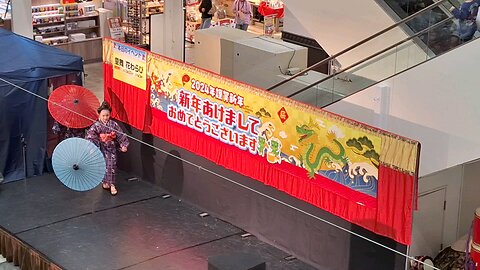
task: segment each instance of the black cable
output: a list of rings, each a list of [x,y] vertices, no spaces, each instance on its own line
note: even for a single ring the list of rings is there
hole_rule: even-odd
[[[296,49],[288,46],[284,44],[275,42],[272,41],[261,37],[256,37],[258,38],[265,41],[270,42],[270,43],[282,46],[292,50],[293,52],[293,53],[287,65],[287,70],[289,69],[292,61],[296,54]],[[284,75],[291,75],[286,72],[284,73],[281,69],[280,65],[279,68],[280,72]]]

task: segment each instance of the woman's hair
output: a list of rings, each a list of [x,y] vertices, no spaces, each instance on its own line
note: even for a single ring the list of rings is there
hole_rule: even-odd
[[[112,110],[112,109],[110,105],[107,101],[103,101],[99,108],[98,107],[97,111],[100,115],[100,112],[103,110],[108,110],[110,113]]]

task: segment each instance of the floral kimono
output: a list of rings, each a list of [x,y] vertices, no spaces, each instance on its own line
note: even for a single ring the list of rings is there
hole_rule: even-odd
[[[86,138],[92,142],[99,147],[105,158],[106,164],[106,173],[102,183],[115,184],[115,180],[117,157],[117,148],[128,147],[129,143],[128,139],[123,133],[123,132],[118,124],[112,120],[109,120],[105,125],[100,121],[96,121],[90,128],[87,132]]]
[[[75,128],[69,128],[60,124],[56,121],[55,121],[52,128],[53,133],[59,136],[59,141],[63,141],[64,139],[76,137],[80,138],[84,138],[86,129],[84,128],[79,128],[81,129]]]

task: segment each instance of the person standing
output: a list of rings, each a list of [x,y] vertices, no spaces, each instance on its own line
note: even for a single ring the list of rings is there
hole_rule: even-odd
[[[242,30],[247,31],[248,27],[251,22],[252,14],[253,16],[252,8],[251,4],[246,0],[235,0],[234,2],[233,9],[235,16],[235,27]]]
[[[109,104],[104,101],[98,109],[99,118],[90,128],[87,132],[86,139],[92,142],[99,147],[105,158],[106,164],[106,172],[103,180],[102,181],[102,187],[105,189],[110,190],[111,195],[117,195],[117,190],[115,186],[115,181],[117,158],[117,147],[122,152],[126,152],[129,145],[128,138],[124,134],[120,127],[117,123],[110,119],[110,115],[112,110]]]
[[[476,19],[479,7],[480,0],[465,0],[458,9],[453,6],[450,10],[455,18],[458,19],[458,25],[457,29],[455,33],[462,41],[467,41],[472,39],[477,29]]]
[[[200,28],[201,29],[205,29],[210,27],[211,26],[211,22],[213,15],[210,11],[212,9],[213,3],[212,5],[212,0],[202,0],[200,5],[199,8],[200,13],[201,11],[202,17],[202,22]]]

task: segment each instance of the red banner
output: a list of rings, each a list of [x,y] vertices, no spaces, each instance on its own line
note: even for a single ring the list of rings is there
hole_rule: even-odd
[[[147,80],[147,92],[113,78],[113,67],[107,60],[104,65],[105,85],[105,99],[109,101],[114,109],[113,116],[117,119],[145,132],[151,133],[157,137],[192,152],[226,168],[259,181],[327,211],[344,219],[381,235],[389,237],[400,243],[408,245],[411,240],[412,213],[415,202],[416,173],[412,173],[417,169],[419,164],[403,163],[402,153],[408,153],[411,160],[417,160],[416,154],[419,149],[419,144],[389,133],[357,123],[363,127],[382,136],[382,150],[378,167],[378,189],[376,198],[354,190],[345,185],[332,180],[321,174],[307,174],[305,168],[288,162],[273,163],[261,155],[253,155],[238,145],[228,144],[192,127],[172,120],[178,119],[166,113],[172,114],[183,107],[174,107],[168,104],[168,110],[157,109],[149,102],[158,101],[149,97],[168,94],[179,95],[172,100],[180,100],[182,92],[174,94],[168,91],[156,92],[158,87]],[[282,124],[292,117],[281,105],[277,113]],[[362,147],[361,143],[365,143],[359,137],[358,141],[349,141],[352,147]],[[208,76],[221,80],[230,80],[213,73]],[[355,122],[334,115],[336,121]],[[160,80],[159,88],[163,88],[164,80]],[[167,108],[163,103],[155,105]],[[155,73],[147,70],[149,76]],[[225,88],[233,93],[234,89]],[[207,74],[206,70],[198,74]],[[402,168],[394,164],[401,164]],[[241,83],[236,82],[239,88]],[[191,71],[193,67],[187,66]]]

